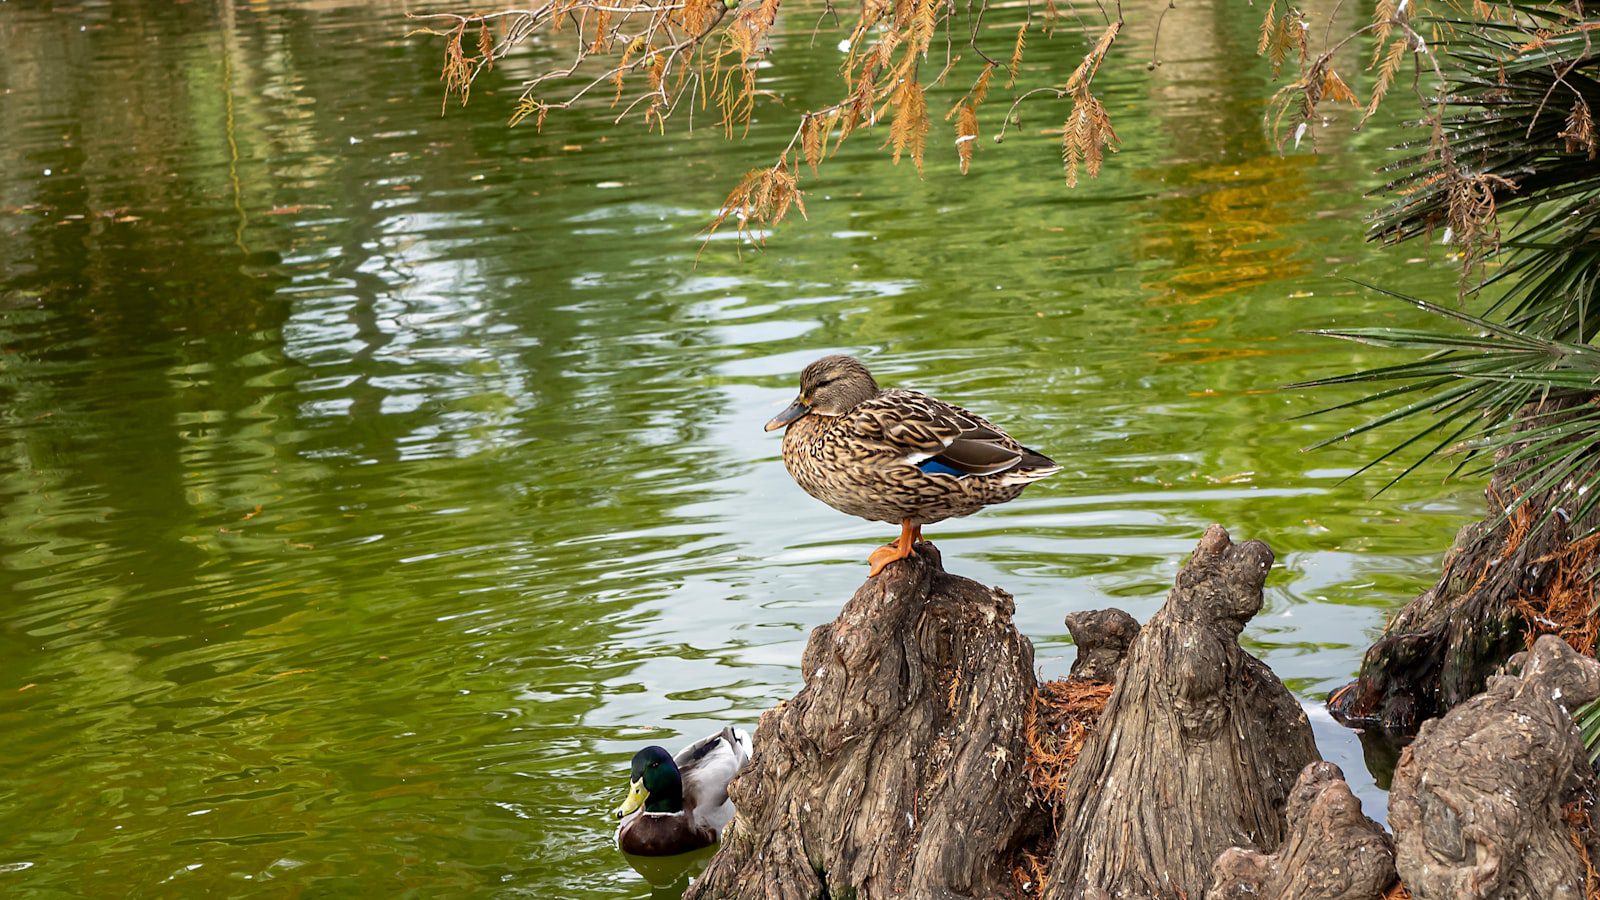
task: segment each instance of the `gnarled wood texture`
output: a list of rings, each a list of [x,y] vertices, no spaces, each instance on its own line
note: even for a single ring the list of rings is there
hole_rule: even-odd
[[[1013,600],[1005,592],[945,573],[931,545],[921,544],[916,556],[892,564],[858,590],[834,622],[815,629],[802,659],[803,688],[795,698],[765,713],[755,736],[754,755],[730,790],[738,811],[719,852],[686,897],[792,900],[819,898],[989,898],[1016,893],[1007,865],[1047,823],[1029,799],[1024,722],[1036,684],[1031,644],[1012,626]]]
[[[1529,498],[1509,519],[1502,513],[1524,493],[1524,485],[1539,483],[1545,459],[1533,457],[1494,475],[1486,492],[1486,519],[1460,529],[1436,584],[1407,604],[1386,627],[1383,636],[1366,651],[1357,680],[1331,694],[1327,707],[1338,720],[1350,726],[1409,735],[1420,725],[1484,690],[1487,680],[1513,654],[1527,648],[1529,633],[1562,632],[1592,653],[1594,638],[1592,608],[1597,543],[1593,540],[1571,543],[1569,535],[1585,533],[1595,524],[1593,514],[1584,522],[1571,524],[1569,511],[1550,508],[1560,497],[1558,485]],[[1563,414],[1555,404],[1539,411],[1546,418]],[[1551,458],[1566,450],[1560,447],[1547,452]],[[1534,527],[1548,516],[1547,527]]]
[[[1393,844],[1384,829],[1363,813],[1361,803],[1350,790],[1338,765],[1320,760],[1307,766],[1301,773],[1288,800],[1287,818],[1289,833],[1276,852],[1269,855],[1247,848],[1229,848],[1214,863],[1208,900],[1261,900],[1376,900],[1396,879]]]
[[[1199,898],[1209,884],[1212,864],[1227,847],[1242,846],[1272,852],[1283,838],[1285,805],[1298,773],[1318,756],[1307,718],[1293,697],[1263,663],[1243,651],[1236,641],[1245,624],[1261,608],[1263,584],[1273,558],[1266,545],[1254,541],[1235,546],[1222,526],[1210,526],[1161,609],[1140,631],[1093,737],[1070,773],[1058,828],[1061,835],[1045,896],[1051,900],[1075,900],[1086,897]]]
[[[1402,880],[1417,900],[1499,900],[1580,900],[1585,894],[1586,867],[1562,807],[1593,798],[1593,777],[1568,711],[1600,695],[1600,662],[1578,654],[1557,637],[1544,636],[1527,655],[1521,676],[1494,677],[1488,690],[1423,725],[1415,742],[1401,755],[1390,797],[1390,822],[1395,831],[1396,863]]]
[[[1117,674],[1140,630],[1140,625],[1128,614],[1117,607],[1099,610],[1075,611],[1066,615],[1065,623],[1073,638],[1077,654],[1070,671],[1070,678],[1081,681],[1116,682]]]

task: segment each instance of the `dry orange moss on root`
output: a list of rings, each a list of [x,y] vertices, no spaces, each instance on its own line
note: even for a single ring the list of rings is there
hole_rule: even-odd
[[[1083,749],[1111,695],[1114,684],[1103,682],[1062,680],[1041,683],[1035,691],[1025,722],[1025,735],[1028,753],[1024,768],[1035,799],[1047,813],[1049,826],[1033,847],[1024,849],[1012,873],[1022,894],[1037,896],[1045,888],[1056,835],[1057,805],[1064,796],[1068,773]]]
[[[1554,566],[1554,575],[1537,595],[1524,594],[1512,600],[1512,606],[1527,624],[1525,638],[1529,650],[1542,634],[1556,634],[1580,653],[1593,656],[1600,633],[1600,619],[1596,615],[1596,594],[1593,574],[1600,551],[1600,533],[1575,541],[1564,541],[1559,549],[1530,560],[1529,566]],[[1494,567],[1509,563],[1532,533],[1538,517],[1531,502],[1522,502],[1507,520],[1503,547],[1495,559],[1484,565],[1471,587],[1462,592],[1464,596],[1478,590],[1488,579]],[[1508,504],[1492,485],[1488,491],[1492,501],[1503,508]],[[1550,522],[1545,527],[1561,527],[1558,522]]]
[[[1537,565],[1554,565],[1555,573],[1547,587],[1537,596],[1517,598],[1514,607],[1528,622],[1527,644],[1530,650],[1538,636],[1548,633],[1557,635],[1580,653],[1594,656],[1600,623],[1595,614],[1595,585],[1592,574],[1600,551],[1600,535],[1591,535],[1533,561]]]
[[[1593,833],[1594,827],[1589,805],[1583,797],[1569,802],[1563,806],[1563,820],[1568,827],[1569,839],[1577,852],[1584,870],[1584,895],[1587,900],[1600,900],[1600,875],[1594,866],[1585,837]]]

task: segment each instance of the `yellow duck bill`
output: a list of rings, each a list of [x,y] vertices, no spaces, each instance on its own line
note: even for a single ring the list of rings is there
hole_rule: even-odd
[[[787,408],[766,423],[764,430],[768,432],[784,427],[804,416],[811,411],[811,406],[798,398]]]
[[[620,806],[614,811],[617,818],[623,818],[642,806],[648,798],[648,791],[645,787],[642,779],[632,780],[629,794]]]

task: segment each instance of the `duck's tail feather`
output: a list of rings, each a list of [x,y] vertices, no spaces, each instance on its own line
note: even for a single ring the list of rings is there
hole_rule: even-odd
[[[748,761],[752,754],[753,747],[750,735],[745,730],[729,725],[724,728],[721,736],[733,750],[738,762],[741,767]]]
[[[1059,467],[1053,460],[1041,453],[1030,448],[1022,447],[1022,457],[1016,468],[1023,469],[1037,468],[1058,471]]]
[[[1058,473],[1062,468],[1048,457],[1029,448],[1023,447],[1021,459],[1016,466],[1006,471],[1002,477],[1005,484],[1026,484]]]

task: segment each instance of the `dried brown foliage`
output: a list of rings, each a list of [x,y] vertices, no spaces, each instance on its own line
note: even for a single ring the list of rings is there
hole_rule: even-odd
[[[1072,99],[1072,107],[1063,126],[1062,153],[1067,186],[1072,187],[1078,183],[1078,171],[1081,163],[1091,176],[1098,175],[1106,148],[1114,149],[1119,142],[1107,112],[1099,99],[1091,93],[1091,85],[1107,53],[1121,31],[1122,23],[1120,19],[1107,25],[1094,46],[1069,77],[1062,91]]]
[[[1097,40],[1094,46],[1070,75],[1063,89],[1067,93],[1087,89],[1103,62],[1112,45],[1120,34],[1123,24],[1120,19],[1108,24]]]
[[[1463,248],[1463,280],[1481,268],[1485,261],[1499,249],[1501,238],[1497,215],[1498,207],[1497,192],[1502,191],[1516,191],[1516,185],[1504,177],[1488,173],[1470,173],[1457,170],[1448,173],[1446,221],[1450,238]]]
[[[1554,575],[1537,594],[1518,596],[1511,605],[1524,618],[1526,646],[1531,649],[1540,635],[1555,634],[1581,653],[1595,655],[1600,622],[1594,574],[1600,561],[1600,533],[1578,540],[1564,543],[1558,550],[1537,557],[1524,564],[1532,570],[1553,567]],[[1506,508],[1516,506],[1505,522],[1506,534],[1501,548],[1476,571],[1472,583],[1461,593],[1469,595],[1490,579],[1496,569],[1510,564],[1538,526],[1538,516],[1533,503],[1520,503],[1515,495],[1508,498],[1491,484],[1489,491],[1492,502]]]
[[[1534,560],[1533,565],[1555,567],[1555,577],[1540,595],[1517,598],[1514,606],[1527,622],[1527,644],[1530,649],[1541,634],[1556,634],[1579,652],[1594,656],[1596,649],[1596,639],[1600,634],[1600,622],[1596,616],[1593,573],[1600,539],[1599,534],[1567,545],[1560,550]]]
[[[828,119],[819,115],[808,115],[802,125],[802,149],[805,161],[815,175],[817,171],[825,149],[828,129]]]
[[[1013,87],[1017,78],[1026,48],[1026,42],[1028,23],[1024,22],[1017,32],[1012,53],[1007,64],[1008,76],[1007,88],[1009,89]]]
[[[610,104],[615,123],[632,117],[664,133],[669,120],[686,116],[692,130],[696,111],[709,111],[727,138],[743,136],[763,100],[776,99],[762,82],[783,0],[548,0],[536,7],[492,13],[416,15],[427,24],[417,30],[443,39],[445,100],[467,101],[472,82],[517,46],[537,39],[565,57],[527,80],[509,122],[514,126],[531,118],[541,131],[551,112]],[[852,17],[829,4],[815,30],[830,22],[843,33],[842,91],[834,103],[800,112],[796,130],[771,165],[752,170],[735,187],[708,226],[709,233],[734,220],[741,234],[756,243],[800,201],[799,174],[818,175],[826,160],[856,131],[888,124],[882,143],[895,163],[908,156],[920,175],[927,161],[930,92],[952,77],[972,79],[964,96],[949,105],[945,120],[954,120],[954,159],[963,174],[971,172],[985,104],[997,70],[1004,69],[1011,90],[1022,72],[1031,33],[1050,36],[1061,22],[1061,9],[1051,0],[1037,8],[953,3],[948,0],[864,0]],[[1070,104],[1063,149],[1071,183],[1081,170],[1098,173],[1105,148],[1117,142],[1105,109],[1093,95],[1090,83],[1123,22],[1105,7],[1105,25],[1094,48],[1061,87],[1039,87],[1013,96],[994,139],[999,143],[1023,100],[1052,98]],[[999,27],[1010,37],[997,59],[983,46]],[[985,14],[1010,20],[984,23]]]
[[[1394,81],[1404,60],[1408,42],[1408,38],[1400,37],[1393,41],[1377,70],[1377,75],[1372,89],[1364,120],[1375,113]]]
[[[463,106],[467,103],[473,76],[472,62],[465,57],[462,43],[462,39],[466,26],[465,21],[446,36],[445,57],[441,73],[441,80],[446,86],[441,110],[452,95],[458,95]]]
[[[1099,37],[1066,79],[1013,94],[992,137],[998,144],[1019,120],[1019,105],[1032,98],[1065,103],[1061,149],[1067,185],[1099,173],[1106,151],[1118,147],[1116,130],[1092,83],[1123,26],[1121,7],[1098,4],[1105,21],[1093,25],[1050,0],[1034,5],[960,4],[942,0],[865,0],[850,14],[828,2],[813,32],[832,26],[842,34],[841,91],[830,105],[800,111],[794,136],[765,170],[793,180],[804,166],[810,178],[853,132],[887,121],[889,132],[882,142],[896,163],[908,155],[920,174],[926,163],[929,93],[951,77],[972,80],[964,96],[950,103],[944,119],[954,121],[955,160],[963,174],[970,173],[994,75],[1003,68],[1009,92],[1022,76],[1031,40],[1051,37],[1066,22]],[[708,110],[728,138],[745,134],[760,102],[777,99],[762,82],[783,0],[549,0],[531,8],[473,15],[439,14],[415,16],[434,25],[417,30],[443,38],[445,99],[467,101],[472,82],[513,49],[536,38],[566,57],[523,82],[523,92],[510,118],[513,126],[531,118],[541,130],[550,112],[590,106],[594,87],[607,95],[617,123],[631,117],[665,133],[668,121]],[[1363,106],[1370,116],[1423,40],[1409,24],[1418,4],[1467,2],[1463,0],[1378,0],[1372,23],[1313,56],[1308,15],[1282,0],[1268,0],[1261,25],[1257,49],[1270,60],[1275,75],[1294,67],[1300,77],[1280,92],[1269,115],[1280,136],[1288,127],[1298,140],[1317,117],[1321,100]],[[1334,53],[1361,34],[1374,39],[1373,79],[1364,99],[1333,65]],[[1564,135],[1575,152],[1600,153],[1589,108],[1574,106]],[[1002,34],[1005,48],[983,46]]]
[[[1277,30],[1276,7],[1276,0],[1269,0],[1259,30],[1257,50],[1257,55],[1264,55],[1272,45]]]
[[[1277,19],[1274,24],[1269,38],[1264,30],[1262,36],[1266,43],[1264,49],[1271,61],[1274,78],[1278,77],[1284,64],[1292,53],[1297,55],[1301,64],[1304,65],[1308,55],[1308,37],[1309,25],[1303,14],[1296,10],[1290,10]]]
[[[1584,900],[1600,900],[1600,872],[1597,872],[1590,854],[1586,837],[1594,833],[1594,825],[1590,809],[1584,798],[1579,797],[1563,805],[1563,819],[1568,828],[1569,839],[1577,852],[1585,872]]]
[[[903,81],[896,92],[893,104],[894,114],[889,141],[893,147],[893,162],[898,163],[903,152],[909,152],[918,173],[922,173],[925,146],[929,125],[924,88],[917,81]]]
[[[833,104],[800,112],[796,131],[768,171],[792,181],[804,166],[812,176],[853,132],[890,120],[884,143],[894,163],[909,155],[920,175],[925,165],[929,91],[975,64],[978,68],[965,95],[950,104],[944,118],[954,121],[955,160],[962,174],[970,173],[993,76],[1004,68],[1007,91],[1016,87],[1032,36],[1051,36],[1063,21],[1100,29],[1093,47],[1059,87],[1037,87],[1012,96],[992,139],[1001,142],[1023,102],[1034,97],[1066,102],[1061,151],[1068,186],[1099,172],[1107,149],[1119,144],[1108,110],[1091,85],[1123,24],[1120,7],[1106,8],[1104,26],[1091,26],[1075,15],[1064,19],[1055,0],[1028,5],[1018,21],[984,23],[984,15],[1014,15],[1012,5],[958,4],[942,0],[863,0],[853,19],[829,3],[817,29],[830,19],[846,37],[840,98]],[[783,0],[549,0],[534,8],[476,15],[440,14],[416,17],[442,25],[417,30],[443,38],[445,100],[467,101],[473,81],[513,48],[539,35],[556,47],[565,34],[568,60],[529,79],[510,119],[513,126],[531,118],[541,131],[550,112],[581,106],[592,89],[603,84],[618,123],[631,116],[664,133],[668,120],[687,112],[691,129],[695,110],[715,110],[715,120],[729,138],[746,132],[760,100],[772,97],[761,81]],[[1362,108],[1362,121],[1375,112],[1398,80],[1407,57],[1438,69],[1412,22],[1430,4],[1462,5],[1469,0],[1377,0],[1371,22],[1313,55],[1308,15],[1282,0],[1267,0],[1258,37],[1258,51],[1270,61],[1275,77],[1292,66],[1299,77],[1276,94],[1267,114],[1280,148],[1299,142],[1323,116],[1323,100]],[[1494,247],[1493,198],[1469,180],[1453,188],[1453,233]],[[1569,152],[1600,156],[1592,112],[1580,98],[1569,111],[1562,137]],[[1355,63],[1335,69],[1334,55],[1360,36],[1372,41],[1371,80],[1363,97],[1345,77]],[[1009,54],[991,55],[981,44],[997,32],[1009,36]],[[1436,156],[1448,157],[1437,111],[1431,112]],[[1502,15],[1499,3],[1470,0],[1475,15]],[[923,64],[943,52],[935,74],[923,74]],[[1533,36],[1530,47],[1559,37],[1559,33]]]
[[[1063,128],[1062,154],[1067,186],[1077,186],[1080,163],[1092,177],[1098,174],[1103,160],[1103,152],[1106,147],[1115,145],[1118,140],[1104,107],[1095,96],[1085,90],[1074,93],[1072,109]]]
[[[1061,680],[1039,683],[1025,721],[1025,734],[1029,752],[1024,767],[1035,798],[1047,812],[1051,830],[1041,838],[1038,846],[1024,850],[1013,871],[1019,889],[1028,894],[1041,894],[1046,884],[1055,841],[1056,805],[1065,795],[1067,776],[1091,735],[1115,687],[1109,682]]]
[[[1373,34],[1373,52],[1368,64],[1368,69],[1375,69],[1382,58],[1384,45],[1397,21],[1398,0],[1378,0],[1375,5],[1372,28]]]
[[[1347,102],[1354,106],[1360,105],[1356,95],[1330,64],[1326,66],[1322,79],[1319,99],[1326,98],[1335,102]]]
[[[728,195],[719,211],[708,227],[708,233],[713,233],[731,217],[735,220],[738,233],[757,245],[764,244],[767,233],[784,219],[791,207],[805,214],[802,192],[798,189],[796,175],[784,161],[780,161],[775,167],[749,171]]]
[[[1566,128],[1558,135],[1564,140],[1566,152],[1571,153],[1585,152],[1589,160],[1595,160],[1597,152],[1597,144],[1594,123],[1590,109],[1583,97],[1579,96],[1575,100],[1566,122]]]
[[[977,115],[973,106],[962,103],[959,107],[956,126],[956,144],[961,172],[964,176],[968,173],[975,145],[979,136]]]
[[[484,60],[487,69],[492,71],[494,56],[494,42],[486,24],[480,21],[478,32],[477,54],[480,59]]]
[[[1067,776],[1090,735],[1115,686],[1107,682],[1061,680],[1041,683],[1035,693],[1033,706],[1029,711],[1025,729],[1029,752],[1025,767],[1037,799],[1047,806],[1053,806],[1064,794]]]
[[[984,68],[975,82],[968,96],[971,106],[975,109],[983,103],[988,93],[991,79],[996,67],[994,63],[989,63]]]
[[[1319,116],[1319,104],[1325,99],[1365,107],[1360,125],[1376,112],[1393,86],[1408,55],[1425,55],[1437,73],[1437,65],[1425,51],[1427,43],[1409,24],[1415,7],[1430,0],[1378,0],[1371,23],[1341,38],[1313,57],[1309,46],[1310,22],[1299,10],[1287,9],[1279,15],[1276,0],[1268,4],[1259,32],[1257,54],[1269,57],[1275,78],[1292,57],[1298,60],[1299,79],[1277,92],[1269,106],[1268,119],[1281,151],[1289,141],[1284,137],[1285,125],[1294,120],[1294,143],[1298,146],[1302,137]],[[1335,56],[1354,40],[1369,35],[1374,45],[1368,67],[1374,74],[1365,104],[1334,67]],[[1441,115],[1437,106],[1429,110],[1430,121],[1437,122]]]

